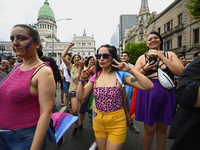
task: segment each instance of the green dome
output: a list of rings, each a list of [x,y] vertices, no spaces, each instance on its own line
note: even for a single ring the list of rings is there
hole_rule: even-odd
[[[38,19],[42,18],[46,18],[51,19],[55,21],[55,16],[53,11],[49,5],[48,0],[45,0],[44,4],[40,9],[38,15]]]

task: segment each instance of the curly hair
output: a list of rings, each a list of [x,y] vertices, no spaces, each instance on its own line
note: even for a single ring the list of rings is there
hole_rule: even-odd
[[[74,63],[74,57],[77,56],[81,59],[81,56],[79,54],[75,54],[71,57],[70,61],[73,65]]]

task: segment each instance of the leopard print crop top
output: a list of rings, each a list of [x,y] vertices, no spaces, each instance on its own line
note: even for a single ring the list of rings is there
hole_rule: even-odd
[[[96,87],[96,83],[95,81],[95,86],[93,92],[93,93],[95,100],[96,107],[98,111],[103,112],[112,112],[117,111],[121,109],[122,109],[123,105],[123,91],[118,87],[117,86],[117,82],[118,80],[116,78],[116,85],[113,87]]]

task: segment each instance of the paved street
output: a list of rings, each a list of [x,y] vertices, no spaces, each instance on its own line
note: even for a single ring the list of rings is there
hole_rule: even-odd
[[[57,147],[57,145],[52,143],[49,143],[46,149],[47,150],[88,150],[90,146],[91,142],[92,144],[94,140],[94,137],[92,127],[92,123],[89,123],[88,120],[88,115],[86,112],[84,123],[84,131],[82,134],[78,134],[74,139],[72,136],[73,126],[72,126],[68,129],[64,135],[65,141],[64,145],[61,147]],[[123,150],[142,150],[142,137],[143,129],[143,124],[144,123],[135,121],[136,128],[137,127],[140,131],[139,135],[133,132],[128,128],[127,131],[127,136],[126,141],[123,147]],[[62,110],[65,109],[61,107],[60,102],[60,88],[58,88],[57,91],[56,103],[58,108],[58,110]],[[166,149],[167,150],[169,150],[173,142],[173,140],[167,140]],[[156,142],[156,138],[154,137],[153,145],[152,146],[152,150],[156,150],[157,148]]]

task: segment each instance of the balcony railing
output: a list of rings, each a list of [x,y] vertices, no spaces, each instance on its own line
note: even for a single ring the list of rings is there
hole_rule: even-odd
[[[186,52],[186,46],[180,46],[182,47],[175,48],[170,51],[173,51],[175,53]]]
[[[139,32],[140,35],[145,33],[142,31]]]
[[[184,29],[183,24],[180,24],[180,25],[173,27],[175,28],[174,32],[177,32],[183,29]]]
[[[173,34],[173,29],[169,29],[171,30],[165,31],[162,35],[163,39],[164,38]]]

